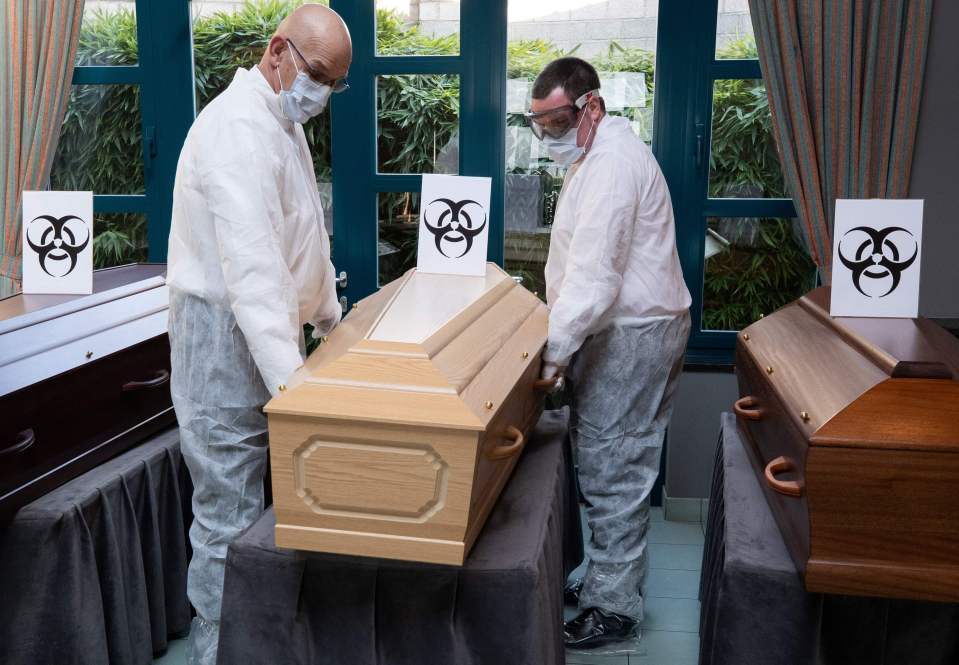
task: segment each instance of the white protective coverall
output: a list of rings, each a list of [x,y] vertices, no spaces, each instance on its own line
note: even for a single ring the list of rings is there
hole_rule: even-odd
[[[283,117],[278,97],[257,68],[238,70],[229,87],[202,110],[186,138],[177,166],[167,276],[170,291],[171,393],[180,428],[181,450],[194,482],[193,521],[190,531],[193,554],[188,573],[188,595],[199,616],[191,631],[190,662],[214,663],[227,544],[261,514],[267,451],[267,420],[261,409],[303,362],[303,323],[314,322],[325,335],[338,321],[341,313],[314,169],[302,127]]]
[[[557,206],[546,270],[547,299],[550,310],[548,339],[544,361],[569,368],[566,374],[571,384],[572,434],[592,538],[586,549],[589,562],[580,597],[581,610],[594,607],[642,620],[643,608],[640,587],[646,572],[646,534],[649,517],[649,495],[658,473],[660,453],[689,333],[690,296],[683,279],[676,246],[673,213],[666,182],[651,151],[623,118],[606,116],[598,124],[593,144],[584,158],[569,171]]]

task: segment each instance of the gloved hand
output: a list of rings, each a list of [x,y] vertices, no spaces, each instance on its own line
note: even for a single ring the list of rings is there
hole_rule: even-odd
[[[312,339],[319,339],[329,335],[340,321],[339,315],[317,320],[311,320],[307,322],[313,327],[311,335]]]
[[[564,386],[564,373],[566,368],[550,362],[543,363],[541,374],[541,379],[547,381],[556,379],[552,386],[548,391],[551,394],[562,390]]]

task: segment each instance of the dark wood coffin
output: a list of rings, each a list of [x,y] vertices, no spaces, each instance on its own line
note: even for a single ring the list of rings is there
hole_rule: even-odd
[[[0,301],[0,522],[7,520],[23,505],[136,444],[175,421],[169,390],[170,355],[167,334],[168,297],[163,264],[140,264],[95,271],[93,295],[84,296],[15,295]]]
[[[808,591],[816,592],[959,602],[959,340],[927,319],[830,318],[828,288],[821,288],[746,328],[738,336],[736,366],[741,397],[734,407],[761,485]]]

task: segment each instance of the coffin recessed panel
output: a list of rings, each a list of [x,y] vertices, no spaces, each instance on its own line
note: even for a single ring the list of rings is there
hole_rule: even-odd
[[[429,444],[418,446],[340,442],[309,439],[294,454],[295,492],[313,512],[322,514],[408,522],[426,522],[445,506],[448,487],[448,465]]]

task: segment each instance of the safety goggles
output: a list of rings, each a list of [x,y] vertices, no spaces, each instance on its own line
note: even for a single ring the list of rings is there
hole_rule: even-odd
[[[542,141],[545,135],[558,140],[568,132],[574,125],[580,112],[591,99],[598,95],[599,89],[588,92],[577,98],[573,104],[553,108],[538,112],[526,112],[524,116],[527,124],[536,138]]]
[[[325,78],[325,76],[312,67],[292,41],[287,38],[287,42],[303,63],[304,67],[311,78],[318,83],[322,83],[331,87],[334,94],[343,92],[350,88],[345,76],[334,81]]]

